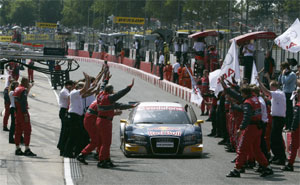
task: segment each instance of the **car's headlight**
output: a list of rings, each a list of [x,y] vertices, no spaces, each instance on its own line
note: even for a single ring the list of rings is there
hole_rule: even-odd
[[[133,141],[146,141],[146,136],[140,135],[131,135],[128,139],[128,140]]]
[[[184,140],[185,142],[190,141],[195,141],[196,139],[196,135],[195,134],[192,134],[184,136]]]

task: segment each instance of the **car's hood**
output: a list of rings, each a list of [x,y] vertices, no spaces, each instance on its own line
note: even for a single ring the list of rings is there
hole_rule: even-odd
[[[194,126],[190,124],[138,124],[134,126],[133,134],[139,134],[153,136],[180,136],[188,132],[193,132],[194,130]]]

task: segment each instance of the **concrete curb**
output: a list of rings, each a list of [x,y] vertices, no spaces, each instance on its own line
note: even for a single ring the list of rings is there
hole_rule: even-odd
[[[192,90],[188,88],[184,87],[166,80],[160,80],[159,77],[158,77],[154,75],[135,68],[127,66],[126,65],[112,62],[108,62],[108,66],[124,71],[140,78],[150,83],[175,96],[177,96],[191,103],[191,96]],[[90,58],[71,56],[67,57],[72,58],[79,62],[85,62],[90,63],[103,64],[104,60]]]

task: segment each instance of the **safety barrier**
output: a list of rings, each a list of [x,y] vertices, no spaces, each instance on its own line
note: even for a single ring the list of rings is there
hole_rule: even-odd
[[[141,70],[128,66],[124,64],[116,63],[112,62],[108,62],[109,67],[115,68],[131,74],[144,80],[154,85],[171,94],[179,97],[189,102],[190,102],[191,94],[192,90],[188,88],[184,87],[166,80],[162,80],[157,76]],[[85,62],[90,63],[103,64],[104,62],[103,60],[91,58],[73,56],[69,56],[69,57],[74,59],[79,62]]]

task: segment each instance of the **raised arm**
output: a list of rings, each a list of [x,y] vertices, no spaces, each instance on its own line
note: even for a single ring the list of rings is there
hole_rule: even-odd
[[[87,92],[87,91],[90,86],[90,77],[85,73],[83,73],[85,78],[85,82],[84,86],[80,91],[80,95],[82,95]]]
[[[109,101],[112,103],[117,101],[124,96],[130,91],[134,84],[134,79],[133,79],[131,84],[125,88],[126,89],[121,90],[114,94],[109,96]]]
[[[101,71],[99,73],[96,77],[94,83],[94,84],[98,84],[99,80],[100,81],[104,74],[104,68],[102,67]]]
[[[268,96],[271,97],[272,96],[271,93],[264,85],[260,80],[259,77],[256,77],[257,80],[259,84],[260,89]]]

